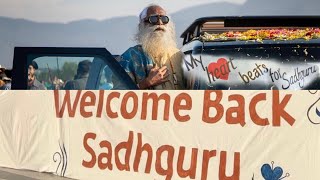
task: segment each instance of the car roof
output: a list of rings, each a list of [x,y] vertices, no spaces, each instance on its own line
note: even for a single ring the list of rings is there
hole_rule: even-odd
[[[219,32],[223,32],[233,30],[241,30],[269,28],[286,27],[294,28],[311,27],[320,27],[320,16],[222,16],[218,17],[204,17],[197,19],[182,33],[180,37],[184,39],[184,44],[190,40],[195,37],[200,37],[201,33],[210,31]]]

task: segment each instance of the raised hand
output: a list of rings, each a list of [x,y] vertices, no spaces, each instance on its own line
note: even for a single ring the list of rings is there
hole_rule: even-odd
[[[160,68],[156,67],[152,68],[149,73],[148,77],[139,83],[140,90],[141,89],[145,89],[149,87],[158,85],[164,83],[168,81],[169,74],[170,74],[168,69],[167,66],[164,66]]]

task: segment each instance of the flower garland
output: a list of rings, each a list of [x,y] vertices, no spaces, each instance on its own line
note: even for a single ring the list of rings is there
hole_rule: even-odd
[[[251,40],[255,41],[262,42],[262,40],[288,40],[303,39],[307,40],[320,38],[320,28],[307,28],[305,29],[271,29],[253,30],[249,30],[241,32],[239,31],[233,32],[235,31],[230,31],[219,34],[210,34],[206,32],[205,31],[204,35],[200,36],[200,39],[207,41],[223,41],[232,40],[247,41]]]

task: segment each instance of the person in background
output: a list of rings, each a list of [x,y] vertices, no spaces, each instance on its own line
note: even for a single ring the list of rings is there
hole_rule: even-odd
[[[135,46],[130,48],[121,55],[120,59],[120,63],[125,70],[140,89],[185,89],[182,67],[182,54],[177,47],[175,33],[174,25],[163,8],[157,5],[150,5],[141,12],[139,16],[139,20],[138,31],[135,38],[138,44]]]
[[[38,68],[38,64],[34,61],[32,61],[30,65],[28,67],[28,85],[27,89],[30,90],[46,90],[45,86],[37,80],[36,76],[36,72]]]
[[[109,66],[105,66],[104,70],[103,71],[104,76],[105,80],[105,81],[99,88],[99,89],[104,90],[109,90],[113,88],[114,87],[113,83],[112,79],[113,81],[113,73],[111,69],[110,70]]]
[[[58,90],[63,89],[64,84],[63,80],[60,79],[56,76],[55,76],[52,84],[53,86],[53,88],[51,89]]]
[[[11,78],[7,77],[3,77],[2,80],[4,82],[3,86],[0,87],[0,90],[11,90]]]
[[[91,67],[91,61],[87,60],[84,60],[78,63],[77,73],[74,78],[74,80],[68,81],[65,86],[64,89],[67,90],[82,90],[86,88],[87,81],[89,76],[89,72]]]
[[[4,90],[2,88],[5,84],[5,82],[4,81],[0,79],[0,90]]]
[[[6,68],[0,65],[0,81],[3,77],[7,77],[6,76],[5,72]]]

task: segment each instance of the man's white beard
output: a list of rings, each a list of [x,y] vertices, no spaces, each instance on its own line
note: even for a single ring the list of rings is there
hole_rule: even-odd
[[[136,40],[141,44],[143,49],[146,54],[154,60],[156,64],[162,65],[166,63],[166,59],[167,61],[171,56],[177,52],[177,47],[175,39],[175,33],[174,26],[172,22],[167,23],[169,24],[163,25],[156,25],[152,26],[150,25],[145,25],[142,23],[139,24],[139,30],[136,36]],[[163,30],[158,31],[154,31],[159,28]]]

